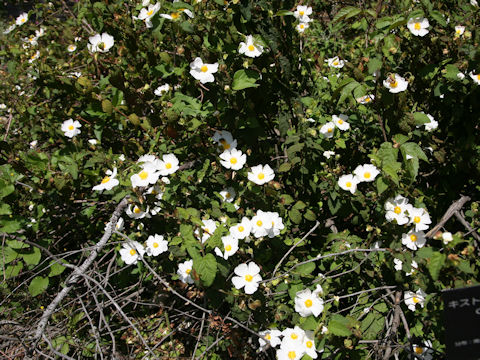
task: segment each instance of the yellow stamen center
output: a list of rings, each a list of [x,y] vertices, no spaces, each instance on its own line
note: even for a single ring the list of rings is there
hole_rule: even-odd
[[[69,48],[70,52],[71,51],[75,50],[75,46],[74,45],[70,45]]]
[[[160,245],[159,244],[155,242],[155,244],[154,242],[152,246],[155,248],[156,248]]]
[[[421,301],[416,297],[414,295],[413,299],[412,299],[415,304],[419,303]]]
[[[249,51],[254,51],[255,49],[256,48],[252,45],[249,45],[248,48]]]
[[[311,299],[307,299],[304,303],[307,308],[311,307],[313,304],[312,300]]]
[[[312,348],[313,344],[313,342],[311,341],[307,341],[306,344],[307,349],[308,348]]]
[[[235,158],[231,158],[230,161],[231,164],[236,164],[237,163],[237,159]]]
[[[304,11],[300,11],[299,14],[301,16],[303,16],[305,14]]]
[[[224,139],[220,139],[220,142],[225,150],[227,150],[231,147],[229,143]]]
[[[338,122],[340,125],[344,123],[345,122],[341,119],[339,119]]]
[[[99,49],[104,50],[105,48],[105,44],[104,42],[100,42],[97,46]]]
[[[101,182],[103,184],[104,184],[110,181],[110,177],[107,176],[103,178]]]
[[[191,273],[191,269],[186,269],[186,271],[185,271],[187,275]]]
[[[268,340],[271,340],[271,335],[270,334],[266,334],[264,337]]]
[[[136,254],[136,250],[135,249],[131,249],[129,253],[131,254],[129,255],[133,255],[132,256]]]
[[[172,164],[170,163],[168,163],[165,165],[166,169],[171,169],[172,168]]]
[[[419,223],[421,220],[422,219],[418,216],[415,216],[413,220],[415,223]]]
[[[232,246],[231,245],[227,245],[226,247],[225,245],[225,250],[227,251],[231,251],[232,250]]]
[[[207,72],[208,71],[208,67],[205,65],[204,64],[201,68],[201,72]]]
[[[225,199],[230,199],[232,196],[228,191],[225,196],[227,198]]]
[[[345,185],[347,186],[345,187],[351,187],[352,185],[352,183],[351,182],[347,182]]]
[[[134,212],[134,213],[139,214],[141,212],[140,208],[139,208],[136,206],[135,205]]]
[[[239,226],[238,229],[239,232],[243,232],[245,230],[243,226]]]
[[[171,13],[172,20],[173,18],[174,20],[178,18],[180,15],[179,13],[175,12],[176,13]]]
[[[338,66],[339,64],[339,62],[338,61],[334,61],[333,64],[334,66]]]
[[[413,234],[409,236],[411,237],[410,238],[412,242],[416,242],[418,238],[417,237],[417,236]]]
[[[71,131],[72,130],[74,130],[74,126],[72,125],[71,125],[67,128]]]
[[[296,358],[296,354],[295,351],[289,351],[288,354],[288,358],[290,359],[294,359]]]
[[[22,18],[21,20],[21,24],[22,23],[26,22],[26,18]]]
[[[414,24],[415,31],[416,30],[420,30],[421,28],[421,24],[417,22],[417,23]]]
[[[148,16],[151,16],[153,14],[154,10],[149,10],[147,13]]]
[[[394,213],[396,214],[400,214],[402,211],[400,207],[398,206],[397,205],[394,209]]]
[[[304,29],[304,25],[302,24],[301,23],[299,27],[301,28],[299,29]]]
[[[266,176],[262,173],[261,173],[259,174],[258,175],[258,179],[263,180],[265,177]]]
[[[366,97],[364,101],[366,102],[370,102],[371,100],[370,96],[369,98],[368,96],[367,99]]]
[[[417,354],[421,354],[419,355],[423,354],[423,349],[422,347],[418,347],[418,345],[415,349],[415,353]]]
[[[292,333],[291,336],[292,339],[295,340],[299,337],[298,336],[296,333]]]
[[[333,132],[333,128],[328,128],[327,132],[329,133]]]
[[[372,175],[368,172],[365,172],[364,174],[364,178],[369,179],[371,176]]]
[[[398,82],[396,80],[392,82],[390,82],[390,87],[392,88],[396,88],[398,86]]]
[[[248,274],[249,275],[245,275],[245,279],[247,282],[251,282],[253,280],[253,276]]]
[[[147,179],[148,175],[148,172],[144,171],[142,171],[139,173],[139,177],[143,180]]]
[[[256,224],[258,224],[256,225],[260,227],[264,224],[263,223],[261,220],[258,220]]]
[[[480,74],[476,75],[477,79],[478,80],[480,81]]]

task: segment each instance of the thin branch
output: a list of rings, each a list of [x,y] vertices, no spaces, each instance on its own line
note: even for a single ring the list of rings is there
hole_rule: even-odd
[[[93,262],[110,238],[115,228],[115,225],[127,204],[128,204],[129,197],[127,196],[118,204],[110,219],[109,223],[107,224],[105,232],[101,239],[93,248],[89,256],[80,267],[74,270],[65,283],[66,285],[57,295],[51,303],[49,304],[37,325],[35,333],[32,340],[32,344],[29,351],[31,355],[38,344],[38,343],[47,325],[49,319],[59,304],[67,295],[71,291],[75,284]]]
[[[402,295],[402,293],[400,290],[395,292],[395,303],[394,314],[392,323],[391,328],[391,335],[389,335],[393,338],[396,335],[400,320],[400,311],[401,313],[400,303]],[[392,351],[392,347],[389,342],[384,355],[383,360],[388,360],[390,357]]]
[[[301,243],[311,234],[315,231],[315,230],[320,224],[317,220],[315,224],[298,242],[297,242],[288,250],[276,265],[272,274],[272,277],[274,277],[278,269],[281,265],[282,263],[295,248]]]
[[[465,203],[471,200],[471,198],[467,196],[462,195],[458,201],[457,199],[454,203],[453,202],[442,217],[439,223],[430,230],[425,236],[428,238],[432,238],[444,225],[457,211],[461,210]]]

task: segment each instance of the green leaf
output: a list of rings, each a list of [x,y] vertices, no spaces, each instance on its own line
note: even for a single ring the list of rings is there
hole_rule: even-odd
[[[48,287],[49,281],[48,277],[36,276],[37,277],[33,278],[29,285],[28,289],[30,294],[35,297],[36,296],[44,292]]]
[[[294,208],[292,208],[289,212],[289,216],[293,223],[298,224],[300,224],[302,220],[302,215],[298,209]]]
[[[311,315],[303,319],[302,317],[300,320],[300,325],[303,330],[309,330],[313,331],[317,329],[318,323],[316,319],[313,315]]]
[[[3,180],[0,183],[0,199],[1,199],[9,195],[15,191],[15,190],[14,186],[10,184],[6,185]]]
[[[445,66],[444,77],[450,80],[459,81],[461,81],[461,79],[456,75],[460,73],[460,72],[457,66],[450,64],[449,64]]]
[[[337,22],[343,19],[347,19],[352,17],[360,13],[361,11],[361,9],[352,6],[348,6],[339,10],[337,14],[335,16],[333,20],[333,22]]]
[[[434,252],[427,264],[427,267],[433,280],[435,281],[438,280],[439,275],[441,270],[445,263],[446,257],[446,255],[442,253],[438,252]]]
[[[37,247],[33,247],[32,252],[30,253],[25,254],[21,254],[25,263],[28,265],[37,265],[40,261],[41,257],[41,253],[39,249]]]
[[[430,13],[430,16],[442,26],[447,26],[447,22],[444,16],[440,11],[436,10],[432,10]]]
[[[283,163],[283,165],[282,163],[278,169],[278,172],[286,172],[290,170],[291,168],[291,164],[289,163]]]
[[[11,220],[4,220],[0,221],[0,233],[14,233],[21,229],[22,225],[19,219],[15,219]]]
[[[0,215],[10,215],[12,212],[10,205],[5,203],[2,203],[0,206]]]
[[[257,87],[260,85],[255,82],[260,79],[260,75],[256,71],[250,70],[246,70],[242,69],[235,72],[232,85],[232,89],[235,90],[241,90],[247,88],[253,87]]]
[[[8,279],[17,276],[23,268],[23,262],[19,262],[14,265],[10,265],[5,268],[5,272],[4,274],[7,280]],[[0,268],[0,275],[2,272],[2,268]]]
[[[53,277],[58,275],[64,272],[66,268],[62,265],[54,261],[51,261],[50,264],[50,273],[49,271],[48,277]]]
[[[433,254],[433,249],[429,247],[423,247],[417,251],[415,255],[420,258],[425,259],[426,259],[430,258]]]
[[[381,176],[377,178],[376,183],[378,195],[382,194],[384,191],[388,189],[388,185],[382,177]]]
[[[415,125],[422,125],[426,123],[429,123],[430,121],[429,117],[424,113],[422,112],[415,112],[413,115],[415,121]]]
[[[310,263],[303,264],[297,267],[294,271],[302,275],[306,275],[310,274],[315,270],[316,266],[314,262],[310,262]],[[294,241],[296,242],[299,240],[297,239]]]
[[[335,315],[332,315],[331,319],[328,325],[328,332],[334,335],[342,337],[347,337],[353,334],[352,333],[350,329],[351,322],[349,319],[338,314],[333,314]]]
[[[294,12],[287,10],[280,10],[273,16],[283,16],[294,15]]]
[[[419,145],[416,143],[411,142],[407,142],[400,146],[400,149],[404,158],[404,160],[406,160],[406,156],[407,154],[413,157],[415,157],[421,160],[428,162],[428,159],[426,155]]]
[[[215,278],[217,269],[217,263],[214,255],[208,254],[203,257],[198,257],[195,259],[193,259],[193,268],[200,277],[204,286],[209,287],[213,282]]]

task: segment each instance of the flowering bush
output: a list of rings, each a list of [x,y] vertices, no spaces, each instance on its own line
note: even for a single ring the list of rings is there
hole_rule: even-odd
[[[37,4],[34,9],[3,17],[1,24],[0,146],[0,214],[2,294],[0,309],[6,331],[19,335],[5,346],[9,356],[57,356],[87,358],[113,354],[117,358],[222,358],[335,359],[379,357],[443,358],[445,352],[441,290],[478,284],[479,252],[478,178],[480,170],[479,119],[479,8],[474,2],[366,1],[357,7],[322,1],[303,2],[258,0],[124,1],[61,0]]]

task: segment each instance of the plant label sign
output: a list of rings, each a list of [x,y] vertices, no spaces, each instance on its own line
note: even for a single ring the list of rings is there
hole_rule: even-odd
[[[442,292],[442,296],[444,303],[444,313],[446,329],[447,360],[480,360],[480,286],[474,286],[465,288],[446,290]]]

